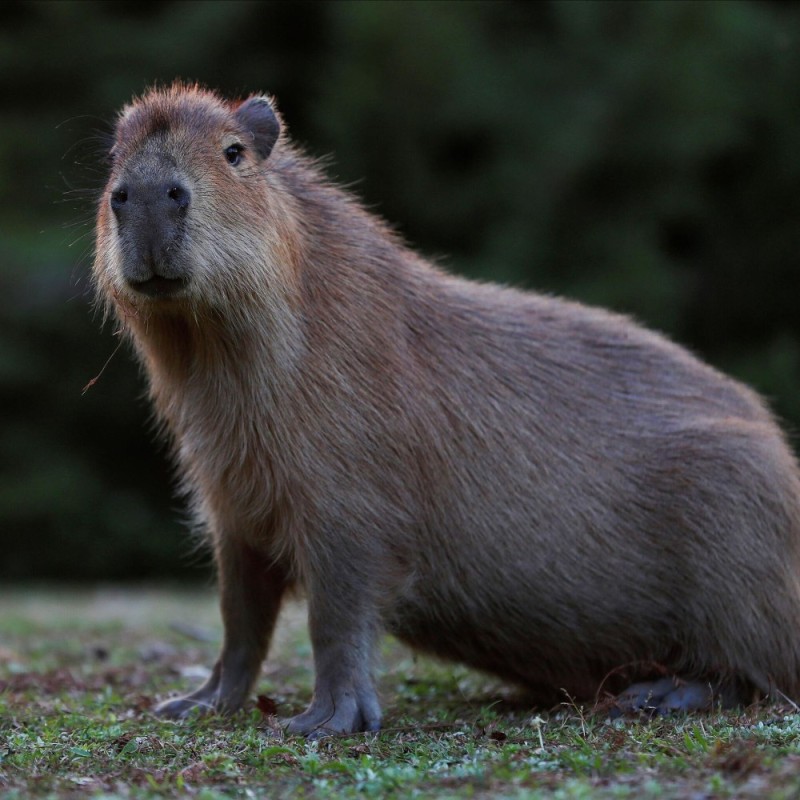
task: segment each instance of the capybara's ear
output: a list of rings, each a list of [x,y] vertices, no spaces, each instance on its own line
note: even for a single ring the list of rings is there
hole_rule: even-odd
[[[253,96],[243,102],[237,110],[235,116],[244,129],[252,136],[252,146],[262,159],[266,159],[270,154],[278,138],[280,131],[280,123],[273,108],[271,100],[265,96]]]

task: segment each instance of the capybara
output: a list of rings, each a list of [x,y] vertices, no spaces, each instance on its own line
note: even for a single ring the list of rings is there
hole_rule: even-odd
[[[94,273],[98,295],[125,329],[146,372],[154,408],[173,444],[184,487],[212,545],[218,571],[225,639],[211,678],[195,692],[159,705],[164,715],[181,716],[198,707],[229,713],[242,705],[258,676],[283,598],[293,586],[306,594],[315,671],[314,697],[308,709],[287,722],[288,732],[310,735],[378,729],[382,717],[372,672],[377,637],[386,629],[414,648],[473,666],[528,688],[534,699],[592,699],[623,666],[634,685],[619,697],[625,708],[692,709],[745,700],[753,693],[800,698],[800,480],[797,463],[773,417],[757,394],[625,317],[565,300],[456,278],[423,259],[349,193],[328,182],[317,164],[291,143],[270,97],[229,101],[199,86],[178,83],[151,91],[124,108],[117,121],[110,176],[99,205]],[[659,665],[659,675],[636,674],[636,665]]]

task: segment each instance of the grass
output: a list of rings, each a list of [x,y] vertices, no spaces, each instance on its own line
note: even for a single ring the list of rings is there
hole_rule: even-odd
[[[150,798],[184,796],[199,798],[457,798],[790,798],[800,796],[800,716],[787,708],[761,707],[735,713],[653,720],[610,720],[568,703],[549,712],[535,711],[518,702],[509,688],[467,669],[416,657],[391,639],[385,643],[381,683],[385,714],[383,732],[309,742],[284,736],[278,718],[298,712],[311,697],[310,652],[301,605],[287,606],[257,692],[262,698],[233,718],[205,717],[177,724],[156,719],[150,711],[153,701],[201,682],[214,658],[221,633],[214,596],[211,592],[134,589],[124,591],[107,589],[92,592],[0,591],[0,796],[4,798]]]

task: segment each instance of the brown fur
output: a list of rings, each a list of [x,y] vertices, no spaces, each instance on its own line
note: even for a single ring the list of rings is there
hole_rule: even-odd
[[[559,299],[470,282],[445,274],[419,257],[346,193],[328,184],[314,165],[281,136],[265,160],[252,147],[236,169],[222,155],[231,142],[258,138],[235,115],[240,106],[196,87],[178,85],[149,93],[125,109],[118,123],[111,176],[98,213],[96,275],[99,294],[121,319],[147,372],[153,404],[175,444],[182,475],[216,551],[226,639],[212,679],[192,695],[164,704],[163,712],[179,715],[200,704],[226,711],[240,706],[256,678],[285,589],[297,584],[307,593],[317,678],[313,705],[289,725],[301,733],[377,727],[380,713],[370,673],[374,636],[385,626],[412,646],[501,675],[549,697],[561,691],[591,699],[606,674],[624,664],[650,660],[686,677],[735,679],[800,698],[800,481],[797,465],[769,412],[753,392],[698,361],[683,349],[620,316]],[[174,264],[192,275],[186,290],[169,297],[144,297],[123,280],[126,253],[109,202],[110,192],[128,175],[164,170],[180,176],[192,197]]]

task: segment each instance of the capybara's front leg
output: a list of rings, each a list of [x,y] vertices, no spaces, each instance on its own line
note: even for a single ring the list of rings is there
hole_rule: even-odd
[[[265,558],[262,554],[232,537],[219,542],[216,552],[224,633],[223,646],[210,678],[194,692],[162,703],[156,708],[156,714],[179,719],[196,710],[230,714],[240,708],[254,684],[266,653],[287,583],[287,570]]]
[[[314,656],[315,684],[312,702],[306,711],[288,720],[286,728],[288,733],[318,738],[331,734],[378,730],[380,726],[380,707],[372,676],[372,656],[375,636],[374,611],[361,592],[340,586],[326,588],[310,586],[309,607],[309,626]]]

